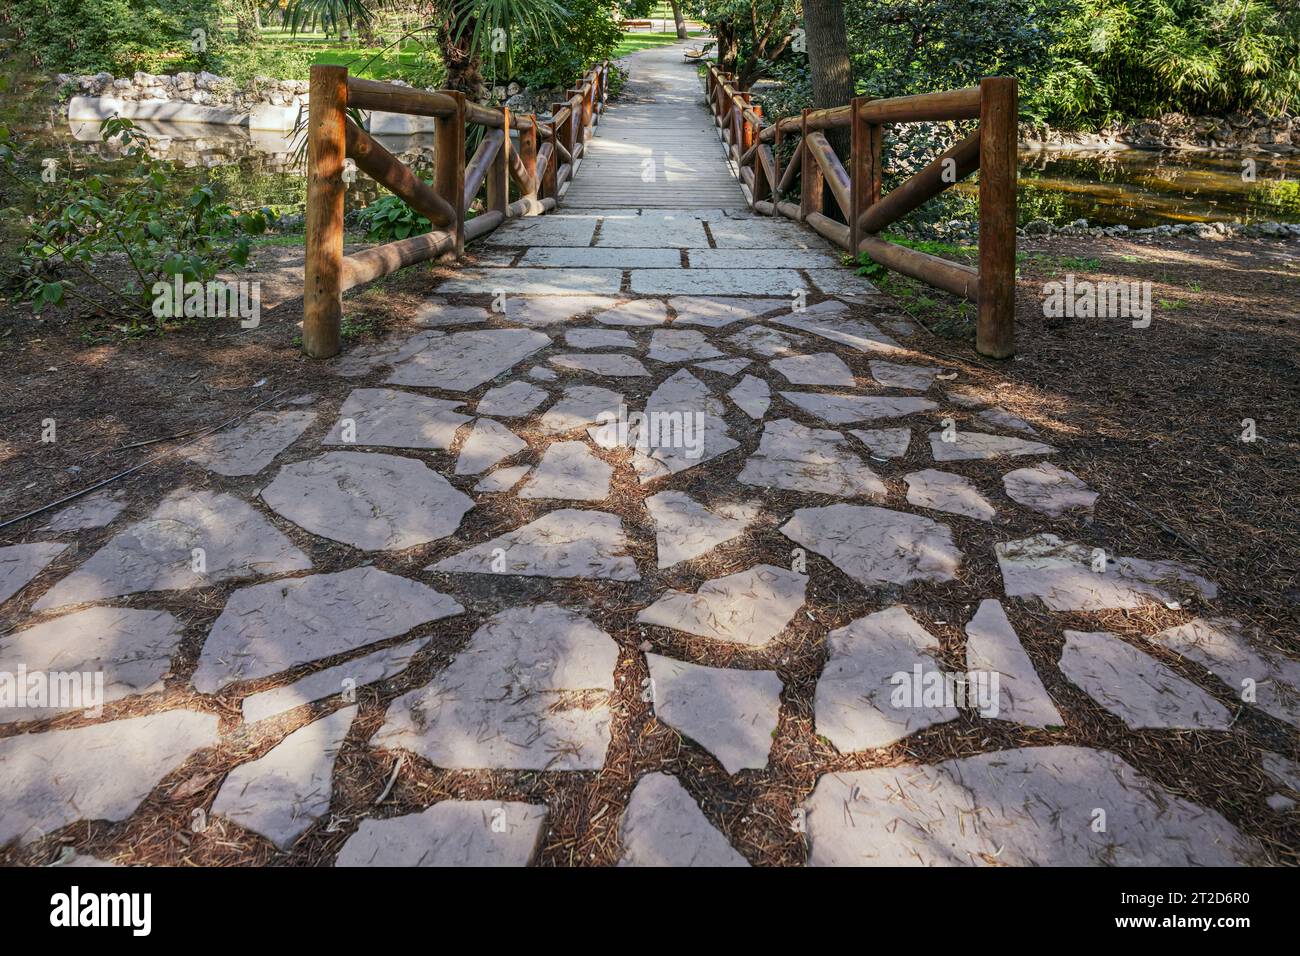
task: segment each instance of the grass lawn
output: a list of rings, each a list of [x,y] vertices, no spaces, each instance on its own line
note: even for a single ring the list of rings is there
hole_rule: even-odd
[[[672,44],[678,42],[671,18],[668,20],[669,29],[666,33],[642,31],[625,32],[622,39],[611,56],[611,59],[616,59],[637,51],[649,48]],[[705,36],[705,32],[695,31],[690,33],[691,37]]]
[[[344,42],[335,37],[327,37],[322,34],[301,33],[296,36],[274,29],[263,29],[262,42],[268,46],[286,49],[305,50],[312,54],[311,65],[340,65],[348,67],[350,74],[369,79],[400,79],[416,82],[427,76],[437,79],[440,70],[431,71],[432,64],[421,57],[421,48],[413,41],[406,42],[401,49],[386,47],[367,47],[355,42]]]

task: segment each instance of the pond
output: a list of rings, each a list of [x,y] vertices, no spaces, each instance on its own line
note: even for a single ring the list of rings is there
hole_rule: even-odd
[[[1250,156],[1230,152],[1129,150],[1088,152],[1035,150],[1021,153],[1020,221],[1041,217],[1059,225],[1083,218],[1095,225],[1123,224],[1134,227],[1202,221],[1265,221],[1300,222],[1300,157]],[[153,153],[216,185],[231,204],[301,207],[304,197],[303,171],[290,138],[284,134],[250,131],[239,127],[139,122],[138,126],[150,138]],[[116,160],[112,147],[100,143],[97,124],[66,124],[44,134],[72,167],[110,169]],[[419,168],[432,158],[432,135],[378,137],[390,151]],[[360,208],[378,195],[378,186],[361,175],[349,189],[348,208]],[[973,185],[965,184],[962,191],[973,195]]]

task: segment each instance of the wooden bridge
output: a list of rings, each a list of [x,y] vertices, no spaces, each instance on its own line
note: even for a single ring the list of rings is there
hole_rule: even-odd
[[[609,66],[601,63],[583,76],[546,118],[483,107],[452,91],[426,92],[347,76],[346,67],[312,67],[303,342],[308,355],[324,358],[338,354],[343,292],[412,263],[465,252],[465,244],[512,220],[565,210],[718,210],[794,220],[849,254],[867,253],[875,262],[978,304],[976,347],[984,355],[1005,359],[1013,353],[1017,92],[1014,78],[988,77],[979,87],[889,99],[859,98],[839,108],[810,111],[769,124],[732,77],[709,65],[702,108],[698,85],[684,81],[677,51],[668,47],[660,57],[642,57],[617,109],[607,111]],[[979,169],[979,270],[880,239],[881,230]],[[429,218],[435,231],[343,256],[344,158]],[[979,120],[979,126],[904,184],[882,195],[882,132],[885,125],[938,120]],[[435,175],[428,186],[346,115],[349,108],[435,117]],[[785,278],[802,279],[773,261],[761,288],[708,288],[703,275],[599,289],[603,291],[772,294]],[[809,249],[803,240],[759,228],[752,218],[753,241],[731,242],[732,247],[773,250],[766,238],[799,252]],[[843,161],[826,136],[831,130],[849,130],[851,146]],[[766,267],[737,252],[732,268],[755,272]],[[478,148],[466,162],[466,137],[474,127],[483,130]],[[696,239],[656,243],[683,249],[681,268],[694,268],[685,251]],[[813,285],[813,292],[843,291],[844,281]],[[569,293],[593,292],[581,282],[610,278],[586,276]],[[833,197],[834,210],[823,206],[825,194]],[[606,269],[618,263],[605,255]]]

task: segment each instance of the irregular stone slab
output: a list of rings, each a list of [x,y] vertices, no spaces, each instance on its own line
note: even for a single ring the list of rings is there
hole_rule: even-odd
[[[315,702],[346,690],[354,691],[366,685],[389,678],[406,668],[412,659],[432,638],[427,637],[380,650],[309,675],[285,687],[274,688],[246,697],[241,704],[244,722],[252,723],[278,715],[305,704]]]
[[[781,296],[801,287],[803,281],[798,272],[790,269],[779,270],[753,269],[749,270],[696,268],[678,269],[636,269],[631,272],[630,288],[635,293],[647,295],[690,296],[725,296],[749,294],[760,296]]]
[[[1015,470],[1003,476],[1003,485],[1009,498],[1034,510],[1052,517],[1058,517],[1070,511],[1081,511],[1091,516],[1098,495],[1073,473],[1048,462],[1044,462],[1034,467]]]
[[[448,572],[492,573],[563,578],[602,578],[630,581],[640,580],[634,560],[627,552],[628,544],[619,517],[602,512],[560,508],[515,530],[445,559],[425,570]]]
[[[630,327],[661,325],[668,321],[667,308],[664,302],[656,299],[626,301],[612,308],[595,314],[593,320],[604,325]]]
[[[861,441],[869,448],[875,457],[887,459],[896,458],[904,456],[910,443],[911,431],[906,428],[887,428],[867,430],[849,430],[849,434]]]
[[[741,483],[762,487],[822,493],[843,497],[885,497],[885,485],[853,450],[843,435],[833,430],[809,429],[789,419],[766,422],[758,449],[746,462],[737,479]]]
[[[334,864],[339,867],[519,867],[530,865],[543,840],[548,812],[547,806],[518,802],[445,800],[420,813],[379,820],[365,819],[342,848]]]
[[[771,368],[781,374],[794,385],[845,386],[851,387],[856,383],[853,374],[846,364],[837,356],[831,353],[817,353],[809,355],[790,356],[768,362]]]
[[[866,396],[827,393],[811,393],[782,391],[781,396],[797,407],[832,424],[843,424],[876,419],[901,417],[937,408],[938,404],[927,399],[914,397]]]
[[[476,409],[479,415],[485,415],[509,418],[527,416],[549,396],[546,391],[521,380],[516,380],[504,385],[489,389],[478,401]]]
[[[751,325],[729,336],[726,341],[740,349],[754,352],[768,357],[797,354],[798,347],[809,341],[805,337],[784,333],[778,330],[758,325]]]
[[[1023,419],[1006,410],[999,407],[979,411],[975,417],[994,427],[1023,431],[1029,434],[1037,434],[1037,430]]]
[[[1067,631],[1059,668],[1068,679],[1131,728],[1228,729],[1233,721],[1230,713],[1210,695],[1166,666],[1109,633]]]
[[[200,693],[213,693],[236,681],[256,679],[399,636],[420,625],[463,613],[464,608],[453,599],[426,585],[368,566],[340,572],[267,582],[236,591],[213,626],[205,643],[191,682]]]
[[[52,681],[54,673],[87,675],[82,697],[75,700],[50,700],[37,707],[29,696],[26,706],[0,707],[0,722],[36,720],[71,711],[86,711],[97,717],[99,706],[131,696],[161,691],[174,654],[182,636],[183,627],[172,615],[162,611],[93,607],[16,631],[0,641],[0,672],[15,676],[22,668],[27,674],[46,673]],[[88,675],[102,674],[102,697],[98,697]]]
[[[213,803],[212,812],[266,837],[282,850],[287,848],[329,810],[332,794],[332,777],[337,754],[357,713],[356,705],[340,709],[293,732],[259,759],[238,766],[228,774]]]
[[[995,401],[996,395],[993,391],[973,386],[955,386],[947,390],[947,398],[953,404],[966,409],[974,409]]]
[[[150,517],[126,527],[76,571],[56,584],[33,606],[37,611],[147,591],[183,590],[212,585],[222,581],[258,575],[282,574],[311,568],[311,561],[252,507],[235,497],[206,490],[180,489],[168,495]],[[204,571],[195,571],[196,555],[202,556]]]
[[[727,841],[726,837],[711,824],[675,776],[663,773],[650,773],[641,778],[634,789],[620,825],[621,854],[618,866],[641,867],[745,867],[750,865]]]
[[[864,585],[905,584],[914,581],[948,581],[954,579],[963,555],[955,546],[948,528],[927,518],[877,507],[838,504],[827,507],[799,509],[780,531],[794,541],[826,557],[848,575]]]
[[[1275,782],[1295,792],[1300,793],[1300,765],[1279,755],[1265,751],[1261,753],[1261,763],[1264,770]]]
[[[588,349],[595,348],[635,348],[636,344],[627,332],[619,329],[597,328],[572,329],[566,332],[565,339],[567,345],[574,348]]]
[[[925,391],[931,386],[940,369],[936,367],[904,365],[878,360],[872,360],[868,363],[873,376],[882,387]]]
[[[996,715],[982,715],[1031,726],[1048,727],[1064,725],[1064,721],[1051,699],[999,602],[992,598],[981,602],[975,614],[966,626],[966,664],[968,672],[984,671],[999,674],[999,694]]]
[[[947,761],[935,765],[884,768],[823,775],[805,806],[811,866],[903,865],[1096,866],[1221,866],[1259,861],[1258,848],[1216,812],[1183,800],[1142,776],[1115,754],[1081,747],[1053,746],[1000,751]],[[1104,832],[1094,830],[1098,807],[1106,812]]]
[[[480,329],[446,335],[434,349],[426,349],[395,365],[385,383],[390,384],[427,387],[456,392],[468,391],[496,377],[530,355],[551,344],[550,338],[543,333],[524,329]]]
[[[722,359],[695,363],[694,367],[711,371],[729,376],[733,376],[751,364],[750,360],[738,358],[732,359]]]
[[[649,374],[641,362],[632,356],[616,353],[583,353],[579,354],[562,354],[551,357],[550,362],[555,366],[569,370],[587,372],[595,375],[615,377],[641,377]]]
[[[764,646],[782,632],[804,602],[807,580],[805,576],[779,567],[763,564],[745,571],[705,582],[695,594],[671,590],[653,604],[638,613],[637,622],[662,626],[708,638],[755,647]]]
[[[848,346],[863,353],[889,353],[899,351],[901,347],[870,322],[848,318],[838,314],[814,313],[807,311],[772,318],[770,321],[781,326],[795,329]]]
[[[930,432],[929,438],[934,459],[939,462],[978,459],[989,459],[997,457],[1051,454],[1058,450],[1054,447],[1043,443],[1016,438],[964,430],[956,430],[952,441],[945,441],[942,432]]]
[[[1104,571],[1094,570],[1094,559],[1100,566],[1100,553],[1079,544],[1063,542],[1058,536],[1046,533],[1014,541],[995,544],[995,549],[1007,596],[1015,597],[1037,597],[1052,611],[1136,608],[1151,602],[1170,604],[1174,599],[1168,588],[1199,592],[1203,598],[1213,598],[1218,590],[1213,583],[1174,562],[1105,556]]]
[[[572,320],[598,310],[609,309],[617,300],[607,296],[571,296],[508,296],[505,300],[504,318],[508,321],[531,327],[543,327]]]
[[[642,484],[702,464],[738,447],[739,443],[729,436],[726,422],[722,417],[724,408],[704,383],[682,368],[662,383],[647,400],[644,411],[645,418],[631,437],[635,448],[631,463]]]
[[[356,346],[334,361],[334,373],[344,377],[356,377],[367,374],[376,368],[403,362],[424,351],[438,346],[447,334],[436,330],[425,330],[402,339],[396,339]]]
[[[919,687],[914,690],[914,675],[942,672],[939,642],[910,616],[901,605],[859,618],[827,635],[830,656],[815,689],[814,705],[816,733],[827,738],[842,753],[887,746],[929,726],[958,718],[958,709],[945,702],[932,703],[921,696]]]
[[[0,738],[0,778],[7,782],[0,790],[0,847],[16,840],[19,845],[30,843],[77,820],[125,821],[158,783],[197,750],[218,742],[218,717],[186,710],[172,710],[157,714],[73,728]]]
[[[1239,622],[1225,618],[1214,619],[1196,618],[1186,624],[1167,629],[1147,638],[1210,670],[1232,689],[1240,700],[1246,688],[1253,686],[1255,700],[1249,702],[1282,721],[1300,728],[1300,665],[1278,653],[1256,651],[1241,632]]]
[[[824,294],[853,295],[866,295],[878,293],[876,287],[868,280],[845,268],[809,268],[805,270],[818,291]]]
[[[758,517],[761,508],[756,504],[730,504],[711,510],[680,491],[664,491],[645,499],[646,508],[655,524],[659,568],[666,568],[701,555],[738,536]]]
[[[447,537],[456,531],[464,514],[473,507],[473,500],[450,485],[446,479],[418,460],[384,453],[328,452],[316,458],[283,466],[275,479],[260,493],[264,501],[279,514],[310,532],[365,550],[399,550]]]
[[[766,381],[751,375],[745,375],[739,384],[728,393],[728,397],[747,415],[756,420],[761,420],[771,404],[770,389]]]
[[[996,515],[995,508],[970,480],[962,476],[933,469],[926,469],[905,475],[904,479],[908,486],[907,499],[910,504],[991,522]]]
[[[528,373],[531,378],[541,381],[553,381],[557,379],[557,373],[548,368],[538,366],[530,369]]]
[[[714,328],[723,327],[737,321],[754,319],[781,309],[789,308],[790,300],[778,298],[755,299],[751,298],[708,296],[680,296],[669,299],[669,304],[677,315],[674,324],[695,324]]]
[[[492,314],[486,309],[476,306],[451,306],[442,301],[430,301],[418,308],[412,317],[413,323],[427,327],[435,327],[486,322]]]
[[[622,270],[615,268],[544,268],[505,267],[501,268],[465,268],[439,285],[439,292],[455,295],[495,295],[503,293],[509,296],[533,296],[544,295],[571,296],[577,294],[614,296],[618,294],[622,283]]]
[[[60,533],[104,527],[113,521],[126,506],[125,496],[109,491],[103,491],[83,497],[61,511],[49,522],[40,529],[42,532]],[[0,556],[0,567],[4,559]],[[0,586],[0,596],[4,587]]]
[[[351,391],[340,410],[339,418],[322,444],[438,449],[443,450],[451,447],[457,430],[472,419],[453,410],[463,406],[462,402],[443,400],[387,388],[362,388]],[[347,436],[356,440],[346,441]]]
[[[623,395],[608,389],[594,386],[572,386],[565,389],[563,395],[541,418],[539,423],[542,431],[553,434],[561,433],[592,424],[606,418],[617,417],[618,411],[623,404]]]
[[[610,738],[609,692],[613,690],[618,647],[609,636],[577,612],[548,603],[502,611],[477,630],[455,660],[426,686],[408,693],[392,702],[384,724],[371,740],[373,746],[407,749],[446,769],[596,770],[602,766]],[[583,692],[601,692],[599,701],[585,708],[577,703]]]
[[[660,329],[652,332],[650,340],[649,358],[660,362],[673,363],[714,358],[725,354],[711,345],[703,333],[696,330],[686,329]]]
[[[517,465],[498,469],[479,481],[473,489],[477,492],[494,493],[507,491],[514,487],[532,468],[527,465]]]
[[[593,455],[584,443],[578,441],[554,442],[547,447],[531,479],[520,492],[518,497],[526,499],[552,499],[586,501],[601,501],[608,497],[613,467]]]
[[[895,335],[902,338],[908,338],[916,334],[917,330],[916,326],[912,323],[903,319],[894,319],[885,322],[884,324],[887,329]]]
[[[647,652],[654,709],[657,718],[698,743],[715,756],[729,775],[744,769],[761,769],[766,767],[779,717],[782,682],[775,672],[768,670],[746,670],[708,667]]]
[[[691,269],[716,269],[741,268],[749,270],[760,269],[802,269],[821,270],[838,267],[838,256],[832,252],[812,249],[796,250],[775,247],[749,250],[739,257],[735,251],[721,248],[715,249],[705,248],[689,249],[687,253]]]
[[[64,544],[52,543],[34,543],[7,546],[0,549],[0,604],[17,593],[68,547]],[[38,604],[44,603],[44,598]]]
[[[528,444],[503,425],[490,418],[480,418],[476,422],[463,444],[455,469],[456,475],[479,474],[506,458],[513,456],[526,448]]]

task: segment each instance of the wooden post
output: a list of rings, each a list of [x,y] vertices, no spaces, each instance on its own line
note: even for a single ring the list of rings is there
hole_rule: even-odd
[[[981,80],[979,209],[980,221],[979,246],[979,297],[976,348],[979,353],[995,358],[1007,358],[1014,354],[1017,144],[1018,101],[1016,79],[1011,77],[991,77]]]
[[[342,177],[346,150],[347,68],[331,66],[312,66],[310,72],[308,134],[308,171],[306,215],[306,251],[304,285],[303,351],[312,358],[329,358],[339,353],[342,310],[341,280],[344,237],[344,203],[346,187]]]
[[[771,199],[774,183],[767,181],[767,169],[762,160],[762,150],[769,148],[759,144],[754,156],[753,165],[755,175],[752,196],[754,202],[762,201]],[[748,139],[751,146],[758,143],[758,129],[751,127]],[[761,118],[764,113],[760,104],[752,107],[755,115]],[[775,158],[773,164],[775,168]]]
[[[502,107],[500,111],[503,119],[502,131],[504,135],[486,177],[486,210],[491,211],[498,211],[506,216],[506,208],[509,204],[509,156],[511,147],[510,126],[510,116],[508,108]]]
[[[529,117],[530,122],[525,128],[521,128],[519,134],[519,154],[529,179],[533,184],[533,189],[525,194],[526,198],[538,198],[537,155],[538,141],[537,119],[535,114]]]
[[[863,234],[862,217],[871,206],[880,201],[882,180],[881,157],[882,134],[880,124],[868,123],[863,115],[863,108],[871,97],[857,97],[852,102],[851,125],[851,154],[850,161],[851,197],[849,219],[851,251],[856,258]]]
[[[805,108],[802,112],[802,133],[805,139],[802,151],[800,212],[800,221],[805,221],[810,213],[821,213],[823,209],[824,176],[812,150],[806,147],[806,137],[809,132],[807,122],[809,110]]]
[[[452,205],[456,213],[456,221],[448,229],[454,229],[455,236],[454,253],[457,258],[463,255],[465,239],[464,235],[465,213],[464,197],[465,137],[465,94],[458,92],[448,92],[456,101],[456,112],[450,116],[437,118],[435,128],[435,166],[434,181],[435,191]]]
[[[558,150],[560,132],[552,122],[549,126],[551,134],[550,141],[551,145],[550,154],[541,178],[540,198],[557,198],[557,173],[561,160]]]

